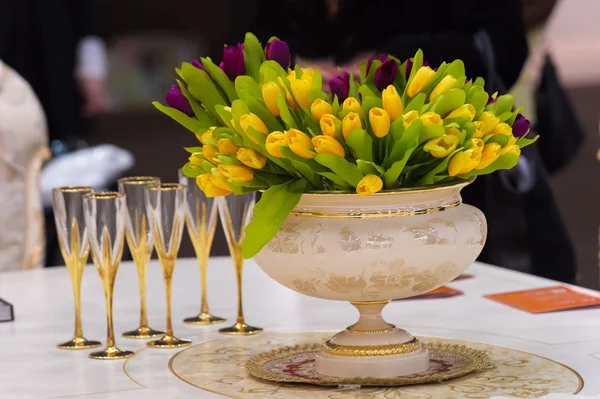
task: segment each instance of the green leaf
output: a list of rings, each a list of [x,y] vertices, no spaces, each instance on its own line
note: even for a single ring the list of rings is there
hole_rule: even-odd
[[[364,129],[354,129],[348,136],[345,141],[348,146],[353,150],[354,156],[357,159],[359,159],[372,162],[373,160],[373,148],[372,150],[373,142],[372,138]]]
[[[348,189],[352,188],[344,179],[332,172],[318,172],[318,174],[330,180],[341,189]]]
[[[341,177],[352,187],[356,187],[360,181],[364,177],[357,166],[338,156],[330,154],[318,154],[314,159],[320,164],[328,168],[336,174]]]
[[[510,94],[506,94],[501,96],[498,96],[496,102],[489,104],[485,107],[486,110],[491,112],[497,115],[500,115],[506,112],[510,112],[512,110],[514,103],[514,97]]]
[[[447,171],[448,165],[451,158],[457,153],[463,149],[463,146],[453,151],[450,155],[445,158],[434,168],[430,171],[418,181],[416,182],[416,186],[426,186],[431,185],[435,183],[434,178],[437,175],[443,172]]]
[[[229,104],[221,94],[220,90],[215,85],[209,76],[206,72],[188,63],[182,63],[182,74],[184,79],[188,85],[188,89],[192,96],[201,102],[206,108],[210,115],[215,115],[214,109],[216,105],[227,105]],[[216,117],[215,120],[219,120]]]
[[[293,117],[290,111],[287,103],[282,94],[278,94],[276,98],[276,102],[280,112],[280,116],[286,125],[286,127],[289,131],[290,128],[298,128],[296,122]]]
[[[285,220],[301,199],[302,193],[306,190],[307,183],[305,179],[291,181],[291,182],[271,187],[264,192],[260,200],[255,206],[253,210],[254,217],[245,230],[245,237],[241,245],[244,258],[248,259],[254,256],[274,237]]]
[[[245,75],[239,75],[235,80],[235,89],[238,96],[241,97],[240,91],[244,91],[248,93],[257,99],[262,100],[262,90],[259,84],[254,79],[249,76]]]
[[[315,100],[322,97],[323,92],[322,89],[322,77],[321,72],[317,69],[315,69],[313,74],[311,86],[308,97],[309,99],[309,105],[312,105]]]
[[[377,97],[377,96],[371,89],[368,85],[361,85],[358,91],[360,95],[361,93],[362,98],[371,97]]]
[[[226,164],[230,164],[239,165],[243,164],[233,155],[217,154],[215,156],[221,163]]]
[[[367,97],[363,97],[362,104],[363,115],[367,118],[368,118],[369,113],[370,109],[377,107],[382,108],[382,100],[379,98],[375,96],[369,96]]]
[[[361,160],[363,159],[358,159],[356,162],[357,166],[359,169],[365,176],[371,174],[379,176],[383,176],[385,172],[384,169],[372,162]]]
[[[310,188],[316,190],[322,190],[323,188],[322,182],[320,177],[312,170],[310,166],[303,162],[294,160],[290,160],[292,166],[296,168],[307,180],[310,184]]]
[[[445,71],[445,75],[451,75],[457,78],[465,76],[465,67],[463,61],[458,59],[449,64]]]
[[[476,131],[476,127],[474,123],[469,121],[470,122],[466,122],[463,126],[464,137],[462,138],[461,143],[466,139],[470,139]]]
[[[207,129],[217,124],[210,118],[206,112],[202,107],[193,97],[189,92],[183,83],[179,80],[176,80],[182,92],[188,101],[196,117],[202,124],[206,126],[206,130]]]
[[[432,107],[431,111],[438,113],[442,118],[446,117],[450,112],[458,108],[464,104],[466,99],[466,93],[461,89],[452,89],[438,96],[438,100],[439,99],[434,107]]]
[[[350,73],[349,86],[349,97],[357,97],[357,96],[359,92],[359,87],[357,83],[354,79],[354,77],[352,73]]]
[[[203,147],[202,146],[199,146],[195,147],[184,147],[184,150],[189,153],[192,154],[197,153],[201,153],[203,149]]]
[[[384,161],[383,166],[385,168],[390,168],[395,163],[404,159],[404,155],[411,149],[414,150],[418,145],[419,136],[423,125],[421,120],[417,119],[411,123],[402,136],[399,141],[396,141],[388,158]],[[407,157],[405,161],[409,161]]]
[[[515,154],[507,154],[499,156],[499,158],[486,168],[479,170],[475,169],[468,173],[459,176],[460,178],[467,179],[473,176],[486,175],[494,172],[498,170],[510,169],[517,165],[519,160],[519,156]]]
[[[260,76],[260,67],[265,57],[263,49],[259,41],[255,35],[249,32],[245,34],[244,47],[244,58],[246,69],[247,74],[249,75],[257,81],[259,80]]]
[[[482,91],[481,92],[477,92],[468,99],[467,102],[468,103],[473,105],[476,111],[478,111],[484,108],[487,103],[489,96],[486,92]]]
[[[238,98],[233,82],[229,78],[222,69],[213,63],[210,58],[201,58],[202,65],[206,68],[210,76],[217,84],[221,88],[228,98],[230,103]]]
[[[485,87],[485,80],[481,77],[477,77],[473,83],[475,85],[482,87],[482,88]]]
[[[501,148],[507,145],[509,140],[509,136],[500,134],[495,134],[486,141],[486,145],[488,143],[496,143],[500,144]]]
[[[404,123],[402,117],[400,117],[391,123],[389,135],[392,139],[388,146],[387,145],[388,153],[391,152],[392,148],[392,143],[396,142],[400,140],[405,131]]]
[[[522,149],[534,143],[539,139],[539,134],[532,139],[528,138],[525,136],[522,137],[518,139],[516,144]]]
[[[225,109],[226,108],[222,105],[218,105],[214,107],[217,114],[218,114],[222,121],[227,121],[227,123],[223,122],[224,123],[228,125],[231,125],[230,121],[232,120],[232,112]]]
[[[416,146],[407,150],[399,161],[393,163],[391,167],[385,172],[384,177],[384,187],[387,189],[394,187],[398,179],[410,157],[410,156],[416,148]]]
[[[421,114],[426,98],[426,94],[424,93],[419,93],[407,104],[403,112],[403,114],[407,113],[414,110]]]
[[[360,63],[360,80],[361,86],[365,84],[366,80],[366,69],[367,61],[365,60]]]
[[[512,127],[516,118],[524,109],[524,107],[520,107],[513,111],[513,112],[511,116],[504,121]]]
[[[249,125],[246,131],[247,133],[250,137],[251,137],[260,145],[264,147],[266,141],[267,135],[264,134],[258,131]]]
[[[380,60],[374,59],[370,67],[369,72],[366,79],[366,82],[371,83],[373,83],[376,70],[381,66],[382,62]],[[366,71],[366,65],[365,67],[365,73]]]
[[[182,112],[176,109],[165,106],[156,101],[151,103],[159,110],[173,119],[187,129],[195,133],[199,134],[207,129],[206,125],[200,121],[192,117],[188,116]]]
[[[419,139],[418,144],[426,142],[434,138],[443,136],[445,133],[445,129],[443,125],[439,125],[430,125],[424,126],[419,135]]]
[[[200,175],[204,173],[203,170],[201,170],[197,168],[193,168],[189,162],[187,162],[182,168],[183,173],[186,177],[195,178]]]

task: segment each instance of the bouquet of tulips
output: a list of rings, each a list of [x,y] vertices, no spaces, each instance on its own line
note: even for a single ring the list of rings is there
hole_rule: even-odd
[[[191,154],[183,169],[187,176],[196,177],[199,187],[209,196],[234,195],[263,190],[264,194],[254,210],[254,218],[246,230],[246,238],[242,246],[245,258],[252,257],[271,239],[305,192],[341,190],[366,195],[388,190],[454,183],[517,165],[522,148],[534,142],[537,138],[528,138],[529,122],[520,113],[521,109],[514,110],[512,95],[489,95],[484,89],[483,78],[467,79],[463,62],[458,60],[430,68],[419,49],[412,59],[401,61],[391,55],[377,56],[361,63],[360,78],[343,71],[329,82],[330,94],[322,89],[322,76],[318,69],[291,67],[290,51],[286,43],[276,38],[271,38],[264,48],[253,34],[247,33],[243,44],[225,47],[222,61],[218,66],[209,57],[183,64],[176,72],[181,78],[166,95],[167,107],[155,101],[155,106],[195,134],[201,145],[186,149]]]

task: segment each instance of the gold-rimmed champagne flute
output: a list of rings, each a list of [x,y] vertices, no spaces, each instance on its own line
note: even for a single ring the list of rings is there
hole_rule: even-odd
[[[174,336],[172,324],[171,307],[172,280],[175,263],[180,245],[184,226],[185,198],[186,186],[176,183],[165,183],[145,187],[146,206],[149,220],[154,236],[156,250],[162,268],[166,295],[166,324],[165,335],[160,339],[148,342],[147,346],[154,348],[173,348],[186,346],[191,344],[190,340],[181,339]]]
[[[159,184],[161,178],[148,176],[135,176],[118,179],[119,191],[126,193],[126,229],[125,233],[128,246],[137,270],[140,292],[140,316],[139,327],[134,330],[126,332],[122,334],[124,338],[142,339],[153,338],[161,336],[165,333],[154,329],[148,326],[146,299],[146,272],[154,247],[154,238],[147,219],[145,196],[145,186]]]
[[[83,195],[93,192],[93,188],[86,186],[55,187],[52,192],[54,215],[58,239],[61,252],[70,275],[73,292],[75,312],[75,319],[74,338],[56,346],[61,349],[85,349],[97,347],[102,344],[98,341],[87,340],[83,335],[81,312],[81,289],[82,275],[88,258],[89,250],[83,207]]]
[[[90,353],[89,358],[105,360],[128,358],[134,356],[133,352],[120,349],[116,347],[113,322],[113,293],[116,276],[121,261],[124,244],[126,209],[125,194],[120,192],[99,192],[84,195],[83,200],[85,219],[92,257],[100,277],[104,291],[107,316],[107,347],[101,351]]]
[[[234,263],[236,277],[238,298],[238,312],[236,322],[233,326],[220,329],[219,332],[223,334],[242,335],[254,335],[264,330],[259,327],[254,327],[246,324],[243,309],[243,294],[242,290],[243,280],[243,268],[244,260],[241,248],[241,243],[245,236],[245,228],[250,221],[252,216],[252,212],[256,199],[255,193],[251,193],[240,195],[230,195],[218,198],[218,206],[220,217],[225,233],[231,256]]]
[[[184,323],[198,325],[207,325],[221,323],[226,319],[212,315],[209,311],[207,296],[207,271],[208,261],[216,227],[217,221],[217,206],[215,198],[209,198],[200,189],[196,183],[196,179],[186,177],[180,169],[179,172],[179,179],[180,183],[186,186],[185,218],[188,234],[193,245],[200,268],[201,292],[201,299],[200,312],[198,315],[184,319]]]

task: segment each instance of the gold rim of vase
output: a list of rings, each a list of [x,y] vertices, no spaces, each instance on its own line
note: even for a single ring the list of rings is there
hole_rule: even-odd
[[[323,351],[324,353],[336,356],[352,356],[357,357],[380,356],[400,355],[414,352],[418,350],[422,349],[422,345],[415,337],[411,340],[404,343],[388,345],[368,346],[362,346],[340,345],[327,341],[323,345]]]
[[[379,211],[371,213],[370,212],[360,213],[326,213],[312,212],[294,211],[290,212],[290,215],[297,216],[304,216],[320,218],[381,218],[405,216],[413,216],[440,212],[457,207],[462,203],[458,200],[447,205],[420,209],[411,211],[405,211],[383,212]]]

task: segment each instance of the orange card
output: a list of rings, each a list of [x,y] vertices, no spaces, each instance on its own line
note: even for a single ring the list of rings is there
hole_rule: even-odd
[[[443,298],[455,296],[464,294],[459,290],[446,286],[441,286],[441,287],[426,293],[416,296],[407,298],[403,298],[399,300],[421,299]]]
[[[542,288],[532,289],[498,294],[486,295],[485,297],[531,313],[540,313],[580,308],[600,305],[600,296],[593,296],[577,290],[568,286],[552,286]]]

